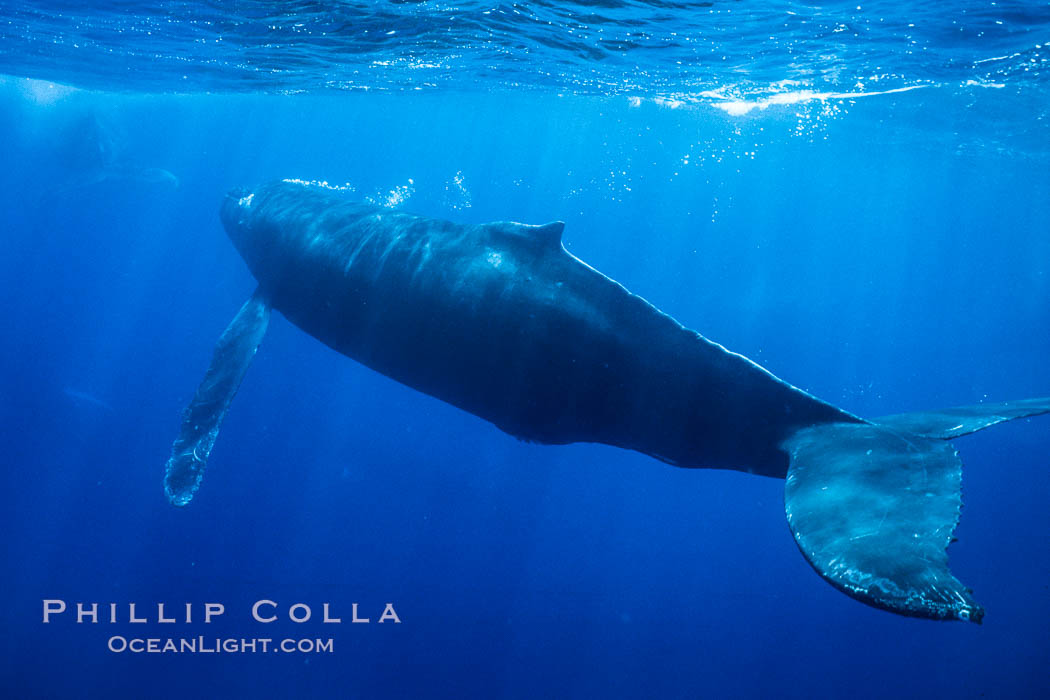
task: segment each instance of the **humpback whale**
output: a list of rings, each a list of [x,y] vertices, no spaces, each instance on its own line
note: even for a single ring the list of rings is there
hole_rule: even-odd
[[[785,479],[785,511],[796,543],[812,567],[833,586],[867,604],[906,616],[980,622],[984,612],[969,590],[949,572],[947,551],[961,508],[961,460],[948,440],[1009,420],[1050,412],[1050,398],[983,404],[866,420],[814,397],[685,326],[570,254],[562,245],[563,224],[527,225],[509,222],[462,225],[350,201],[324,185],[288,180],[228,193],[220,209],[223,226],[259,285],[220,337],[204,379],[186,411],[165,472],[165,492],[172,505],[185,506],[195,496],[223,418],[264,335],[272,309],[335,350],[395,380],[468,411],[520,439],[549,444],[596,442],[634,450],[679,467],[730,469]]]
[[[63,163],[63,171],[68,175],[57,182],[42,196],[46,199],[57,199],[79,190],[90,189],[103,183],[156,185],[163,188],[177,189],[180,185],[179,177],[164,168],[145,166],[128,157],[126,139],[120,137],[118,130],[96,113],[92,112],[74,119],[58,132],[56,142],[50,146]]]

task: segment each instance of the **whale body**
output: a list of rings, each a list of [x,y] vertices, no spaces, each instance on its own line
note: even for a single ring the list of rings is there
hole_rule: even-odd
[[[596,442],[631,449],[680,467],[731,469],[786,479],[787,520],[804,555],[824,579],[862,602],[909,616],[980,621],[984,611],[948,569],[946,549],[959,516],[961,463],[947,440],[1007,420],[1050,411],[1050,399],[1005,402],[864,420],[793,387],[751,361],[689,329],[566,251],[560,222],[537,226],[508,222],[462,225],[351,201],[325,185],[282,181],[228,193],[221,209],[221,222],[260,286],[221,336],[203,383],[187,410],[166,469],[165,490],[173,505],[187,505],[197,491],[221,422],[266,330],[271,307],[333,349],[393,379],[483,418],[517,438],[542,443]]]

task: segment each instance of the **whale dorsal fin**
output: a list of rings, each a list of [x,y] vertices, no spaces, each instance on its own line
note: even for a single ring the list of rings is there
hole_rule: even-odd
[[[550,248],[556,249],[561,247],[562,236],[565,226],[564,222],[556,221],[541,225],[532,225],[513,222],[496,222],[485,225],[492,233],[528,243],[546,249]]]
[[[565,223],[560,221],[556,221],[545,224],[536,226],[526,226],[532,236],[549,244],[555,246],[561,245],[563,231],[565,227]]]

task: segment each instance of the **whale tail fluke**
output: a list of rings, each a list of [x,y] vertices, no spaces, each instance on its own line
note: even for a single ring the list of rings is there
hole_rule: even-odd
[[[961,462],[955,449],[946,441],[1005,421],[1050,412],[1050,398],[1045,398],[895,415],[867,423],[830,423],[806,427],[796,432],[781,445],[790,457],[784,497],[787,519],[800,550],[817,572],[836,588],[865,603],[903,615],[937,619],[961,619],[979,623],[984,613],[968,589],[949,572],[946,550],[958,521],[961,507]]]
[[[985,404],[978,404],[932,411],[898,414],[875,419],[874,423],[930,438],[945,440],[969,434],[1006,421],[1050,413],[1050,397]]]
[[[217,342],[211,363],[193,399],[184,412],[180,433],[173,444],[171,456],[166,465],[164,487],[168,500],[175,506],[186,506],[198,490],[208,458],[228,408],[233,399],[267,329],[270,315],[270,305],[259,290],[244,304]]]

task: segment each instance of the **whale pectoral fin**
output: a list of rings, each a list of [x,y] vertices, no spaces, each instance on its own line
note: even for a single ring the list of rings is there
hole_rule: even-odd
[[[785,505],[788,523],[805,558],[825,580],[852,597],[869,605],[904,615],[937,619],[959,619],[979,622],[984,614],[971,592],[950,573],[946,549],[959,518],[961,503],[961,463],[952,445],[914,435],[898,433],[877,425],[834,423],[801,429],[782,444],[791,459],[786,481]]]
[[[971,433],[1004,422],[1016,419],[1050,413],[1050,397],[965,406],[932,411],[898,414],[875,419],[875,423],[931,438],[942,439],[950,439]]]
[[[227,410],[236,393],[266,331],[270,315],[270,305],[258,289],[242,307],[221,336],[215,347],[211,363],[192,401],[185,410],[180,432],[173,445],[171,456],[166,465],[164,485],[167,497],[173,505],[182,506],[188,504],[198,490],[209,455]]]

